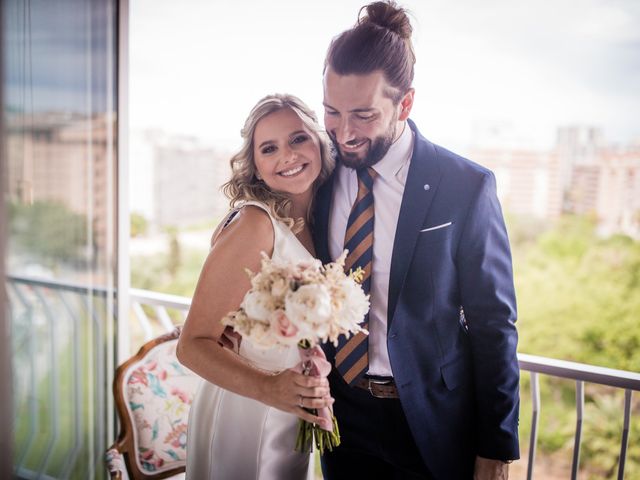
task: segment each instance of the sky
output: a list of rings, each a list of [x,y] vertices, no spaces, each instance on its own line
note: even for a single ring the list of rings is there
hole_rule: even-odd
[[[464,152],[471,144],[482,144],[491,126],[498,125],[519,145],[548,149],[553,143],[557,126],[579,124],[601,127],[607,140],[625,145],[640,137],[640,3],[635,0],[483,0],[413,0],[400,2],[412,15],[416,56],[415,101],[411,116],[425,137],[448,148]],[[133,129],[159,128],[169,133],[193,135],[216,148],[234,150],[240,143],[239,131],[252,106],[265,94],[288,91],[304,99],[322,118],[322,66],[330,38],[353,25],[362,2],[350,0],[221,1],[217,0],[130,0],[130,124]]]

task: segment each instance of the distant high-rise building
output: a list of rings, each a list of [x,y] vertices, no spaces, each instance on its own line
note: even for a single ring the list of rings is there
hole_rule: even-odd
[[[199,223],[220,219],[229,209],[229,202],[220,190],[221,185],[229,179],[230,173],[229,159],[230,155],[199,144],[197,140],[189,137],[174,137],[164,137],[153,146],[153,169],[152,173],[153,213],[152,223],[159,227],[171,226],[184,227]]]
[[[598,163],[592,164],[577,164],[573,166],[569,184],[565,191],[565,195],[564,210],[569,213],[580,214],[596,214],[600,185],[601,167],[600,163],[597,159]]]
[[[560,184],[560,165],[558,157],[553,153],[519,149],[477,148],[471,150],[470,157],[478,163],[492,170],[496,176],[498,195],[503,205],[507,211],[520,215],[530,215],[540,218],[553,218],[560,215],[562,203],[562,190]]]
[[[591,127],[563,127],[558,129],[556,146],[550,151],[539,151],[517,147],[518,142],[506,141],[502,147],[494,142],[499,138],[494,136],[491,142],[485,142],[471,149],[469,157],[490,169],[496,174],[498,195],[506,211],[518,215],[530,215],[541,218],[556,218],[564,212],[582,215],[592,215],[597,218],[599,232],[604,235],[623,233],[640,239],[640,145],[618,148],[607,146],[599,129]],[[503,135],[500,140],[509,139]]]
[[[110,206],[115,209],[116,198],[108,199],[107,192],[113,183],[115,172],[108,171],[108,156],[113,154],[114,142],[107,133],[113,129],[107,125],[108,118],[104,116],[93,118],[89,122],[84,115],[59,113],[35,113],[28,116],[14,114],[7,120],[8,178],[9,197],[11,201],[29,204],[39,201],[60,203],[73,212],[86,216],[92,223],[93,243],[102,251],[106,245],[109,201],[114,203]]]
[[[603,151],[600,160],[601,169],[597,207],[599,222],[599,230],[601,234],[608,235],[619,232],[640,239],[640,145],[623,149],[610,149]]]
[[[557,128],[556,143],[556,150],[561,154],[568,159],[571,165],[579,165],[592,164],[596,163],[599,154],[599,150],[604,147],[604,139],[602,130],[596,127],[588,126],[566,126]]]
[[[604,146],[604,141],[601,129],[591,126],[576,125],[557,128],[555,151],[561,160],[560,175],[561,187],[565,193],[563,205],[563,210],[567,212],[584,213],[588,211],[594,211],[596,200],[597,188],[592,185],[597,182],[597,167],[600,151]]]

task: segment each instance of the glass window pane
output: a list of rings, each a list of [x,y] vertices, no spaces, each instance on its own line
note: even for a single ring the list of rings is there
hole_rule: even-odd
[[[15,422],[14,427],[14,467],[19,475],[29,476],[43,474],[56,478],[104,478],[102,458],[113,429],[110,382],[114,366],[109,364],[114,345],[115,185],[115,78],[116,52],[115,47],[116,1],[60,0],[56,2],[9,0],[3,2],[5,79],[3,83],[7,132],[8,229],[7,286],[12,326]]]

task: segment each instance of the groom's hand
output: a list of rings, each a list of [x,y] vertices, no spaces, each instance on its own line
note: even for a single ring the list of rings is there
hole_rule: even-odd
[[[478,456],[476,458],[474,476],[474,480],[508,480],[508,472],[509,464],[506,463],[500,460],[489,459]]]

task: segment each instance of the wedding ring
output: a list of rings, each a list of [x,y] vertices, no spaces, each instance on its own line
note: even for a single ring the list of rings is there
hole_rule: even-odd
[[[302,395],[299,395],[299,402],[298,406],[301,408],[304,408],[302,403],[303,399]]]

